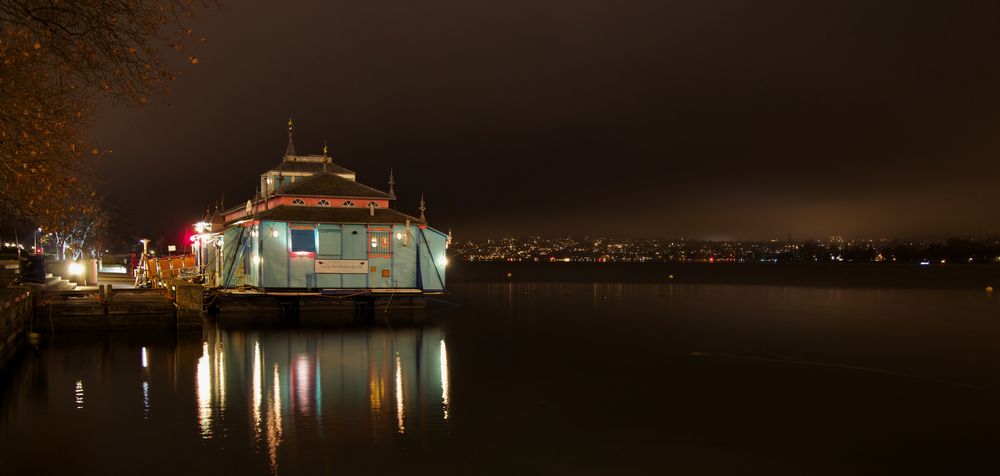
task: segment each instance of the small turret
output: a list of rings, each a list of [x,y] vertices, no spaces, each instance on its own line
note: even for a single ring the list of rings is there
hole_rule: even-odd
[[[289,118],[287,126],[288,136],[288,142],[285,153],[285,157],[291,156],[295,156],[296,154],[293,141],[294,124],[293,119]]]
[[[388,183],[389,187],[388,194],[390,196],[390,200],[396,200],[396,196],[394,190],[395,181],[392,168],[390,168],[390,173]]]
[[[423,193],[421,193],[420,205],[419,208],[420,214],[419,219],[421,222],[426,224],[427,220],[426,219],[425,213],[426,209],[426,202],[425,202]]]

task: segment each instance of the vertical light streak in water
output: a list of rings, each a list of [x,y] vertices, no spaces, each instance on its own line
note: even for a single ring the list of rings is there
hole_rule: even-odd
[[[268,452],[272,474],[277,474],[277,453],[282,437],[281,406],[281,394],[279,368],[276,362],[273,369],[273,396],[269,399],[267,423],[267,436]]]
[[[76,409],[83,409],[84,399],[84,389],[82,380],[77,380],[75,384],[75,399]]]
[[[221,342],[216,342],[214,351],[216,363],[217,377],[215,381],[216,389],[218,396],[218,407],[224,412],[226,394],[225,369],[224,354]]]
[[[449,416],[449,378],[447,352],[445,341],[443,338],[440,342],[440,369],[442,393],[443,417],[446,421]]]
[[[149,390],[149,385],[148,381],[142,381],[143,405],[143,411],[144,419],[148,419],[150,409]]]
[[[280,437],[282,430],[281,401],[281,392],[279,370],[278,364],[276,362],[274,365],[273,377],[274,381],[274,396],[273,400],[274,404],[274,415],[278,433]]]
[[[322,411],[322,392],[321,369],[319,353],[317,352],[315,359],[315,366],[314,395],[314,399],[316,411],[316,420],[321,423]]]
[[[400,434],[405,433],[405,414],[403,388],[401,360],[398,352],[397,351],[395,362],[395,387],[397,422],[397,429]]]
[[[253,361],[252,390],[252,414],[254,425],[255,438],[259,441],[261,434],[261,405],[263,397],[263,367],[260,348],[259,341],[255,340],[254,347]]]
[[[201,431],[202,438],[211,438],[211,431],[210,426],[212,413],[211,404],[211,380],[209,359],[208,352],[208,343],[203,341],[203,353],[198,361],[196,369],[196,394],[198,406],[198,421]]]
[[[369,370],[368,374],[370,405],[371,411],[373,415],[377,415],[381,413],[382,409],[382,402],[385,397],[386,388],[382,373],[378,371],[374,362],[369,359]]]
[[[143,380],[141,387],[143,398],[143,416],[144,420],[148,420],[150,406],[149,401],[149,386],[148,379],[149,369],[148,350],[144,345],[140,352],[140,362],[143,369]]]
[[[294,377],[294,384],[295,404],[294,406],[299,414],[307,416],[310,412],[311,398],[309,386],[313,383],[310,377],[310,364],[308,354],[302,353],[295,358]]]

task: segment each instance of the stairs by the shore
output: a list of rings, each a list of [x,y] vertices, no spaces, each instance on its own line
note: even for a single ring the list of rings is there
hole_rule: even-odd
[[[55,276],[51,273],[47,273],[45,283],[45,291],[71,291],[77,289],[77,283],[68,281],[60,276]]]

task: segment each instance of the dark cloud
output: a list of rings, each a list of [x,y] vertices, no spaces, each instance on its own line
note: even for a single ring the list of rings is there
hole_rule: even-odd
[[[432,224],[468,237],[537,232],[659,236],[715,236],[762,238],[786,235],[941,235],[996,232],[1000,143],[1000,64],[994,54],[1000,44],[999,5],[960,2],[642,1],[431,1],[233,2],[199,20],[200,31],[209,40],[198,52],[201,64],[187,69],[167,101],[138,110],[107,109],[93,129],[96,138],[116,150],[104,169],[112,199],[135,228],[156,234],[181,228],[224,193],[229,204],[251,196],[257,175],[279,161],[284,147],[284,122],[290,114],[298,123],[296,146],[300,152],[318,152],[326,139],[337,162],[358,171],[360,181],[383,187],[390,166],[400,181],[398,208],[413,212],[420,192],[426,192]]]

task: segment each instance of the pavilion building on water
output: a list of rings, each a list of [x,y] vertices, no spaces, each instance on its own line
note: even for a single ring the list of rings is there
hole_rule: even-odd
[[[356,173],[333,163],[325,145],[322,155],[297,155],[293,143],[294,124],[289,119],[287,148],[280,164],[260,175],[259,193],[245,204],[216,214],[207,225],[215,236],[217,283],[221,288],[254,288],[266,291],[348,292],[348,290],[415,294],[445,291],[446,252],[451,236],[428,226],[425,214],[426,207],[422,195],[417,218],[391,208],[395,200],[394,179],[390,171],[388,192],[356,182]]]

